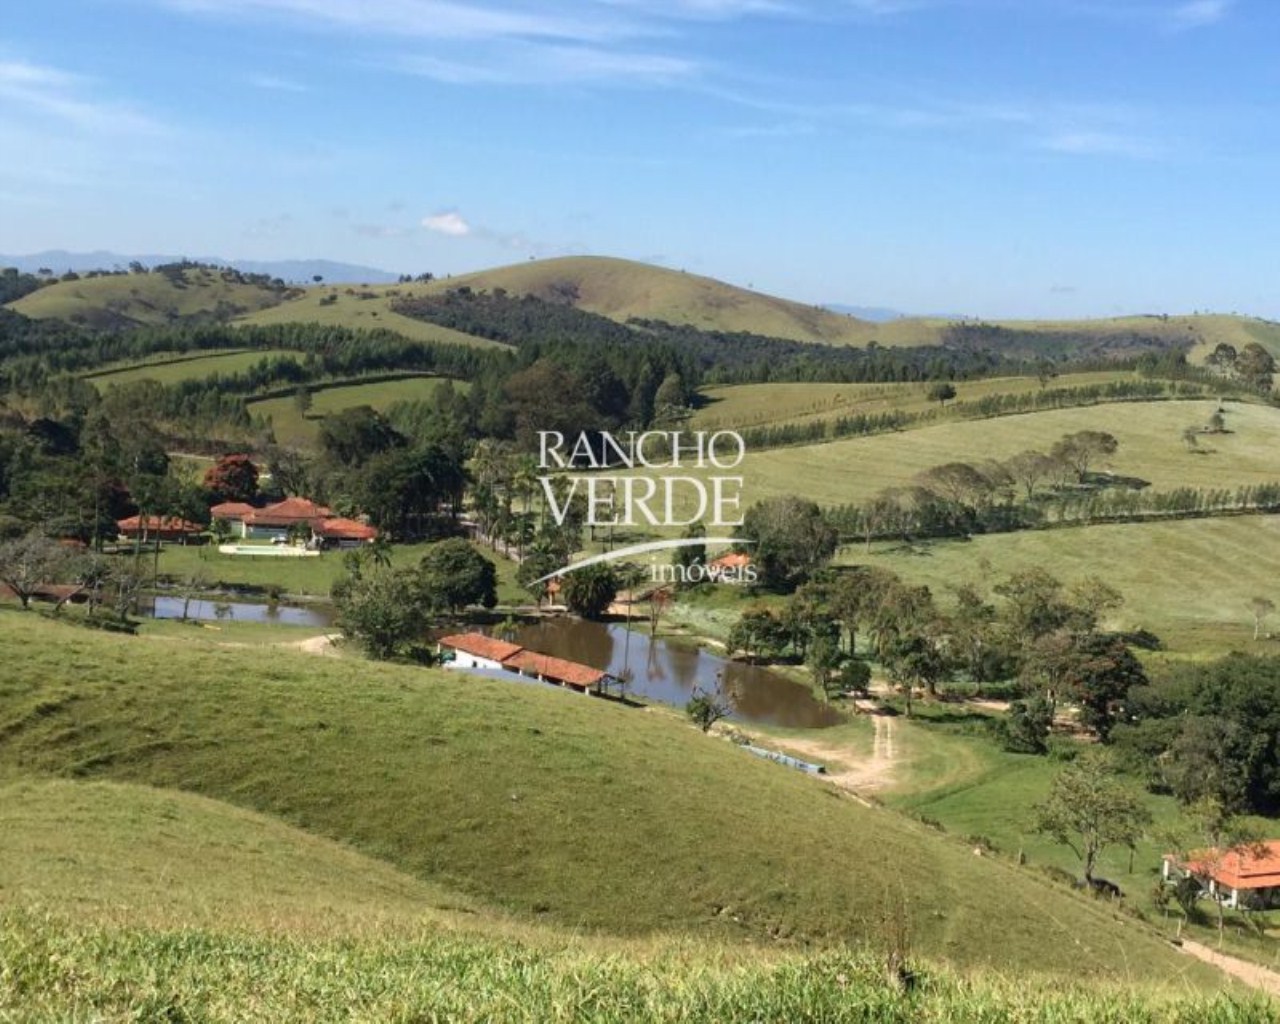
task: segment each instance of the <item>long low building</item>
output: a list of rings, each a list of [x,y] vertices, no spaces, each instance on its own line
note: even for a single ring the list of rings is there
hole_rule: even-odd
[[[444,637],[437,641],[439,653],[452,655],[452,664],[460,668],[501,670],[595,695],[606,695],[609,686],[619,682],[604,670],[524,648],[520,645],[472,632]]]

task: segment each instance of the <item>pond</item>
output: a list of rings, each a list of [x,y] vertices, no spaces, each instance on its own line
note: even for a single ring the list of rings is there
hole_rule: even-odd
[[[326,628],[333,624],[334,612],[331,607],[321,604],[305,607],[292,606],[276,603],[254,603],[238,601],[216,601],[192,598],[187,609],[187,618],[199,621],[223,621],[256,622],[281,625]],[[139,607],[140,614],[159,619],[180,619],[183,615],[184,599],[179,597],[157,596],[141,600]]]
[[[734,706],[732,719],[795,728],[819,728],[837,724],[842,719],[834,709],[816,699],[807,687],[766,668],[730,661],[695,647],[676,644],[625,627],[559,617],[521,628],[514,641],[533,650],[600,668],[615,676],[628,678],[630,694],[682,707],[697,687],[713,691],[722,676],[722,688]]]

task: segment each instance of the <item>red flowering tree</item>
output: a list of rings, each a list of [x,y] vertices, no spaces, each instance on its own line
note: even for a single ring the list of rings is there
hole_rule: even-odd
[[[204,487],[220,501],[252,502],[258,496],[258,470],[247,454],[229,454],[221,457],[206,473],[203,480]]]

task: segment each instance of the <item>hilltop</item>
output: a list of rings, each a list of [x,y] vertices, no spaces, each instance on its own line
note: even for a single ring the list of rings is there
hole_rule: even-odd
[[[263,275],[247,275],[235,270],[198,265],[171,265],[165,268],[139,273],[115,273],[61,280],[44,286],[9,304],[7,308],[32,319],[58,319],[75,325],[97,329],[125,329],[142,326],[219,322],[276,305],[300,293]]]
[[[717,332],[744,332],[813,344],[906,347],[954,343],[956,321],[934,317],[906,317],[877,322],[748,290],[706,277],[618,258],[585,256],[538,260],[430,281],[340,289],[323,285],[279,306],[244,317],[242,322],[260,324],[302,321],[349,326],[384,327],[426,340],[440,338],[443,328],[404,316],[391,307],[401,299],[435,295],[459,288],[532,296],[624,322],[634,319],[662,321]],[[1198,360],[1223,341],[1239,348],[1255,340],[1280,355],[1280,325],[1248,317],[1221,315],[1176,316],[1148,315],[1099,320],[963,322],[970,331],[995,328],[990,345],[1018,355],[1081,353],[1097,357],[1151,349],[1186,349]]]

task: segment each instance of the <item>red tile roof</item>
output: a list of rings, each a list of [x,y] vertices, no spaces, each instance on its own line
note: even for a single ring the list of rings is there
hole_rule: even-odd
[[[204,527],[181,518],[170,516],[140,516],[136,515],[117,521],[117,527],[122,533],[147,531],[154,532],[199,533],[204,532]]]
[[[1193,855],[1185,866],[1193,873],[1210,877],[1223,887],[1247,890],[1280,886],[1280,840],[1273,840],[1236,851],[1227,852],[1216,865],[1212,862],[1217,859],[1216,851],[1201,851]]]
[[[334,517],[321,520],[313,524],[313,528],[320,537],[331,539],[350,540],[375,540],[380,533],[376,528],[361,522],[347,518]]]
[[[280,502],[253,511],[245,516],[245,522],[250,525],[271,526],[285,526],[328,517],[332,514],[330,509],[305,498],[297,497],[289,497]]]
[[[709,568],[728,569],[744,568],[752,563],[749,554],[730,552],[707,563]]]
[[[523,651],[523,648],[518,645],[476,633],[467,633],[440,638],[438,642],[441,646],[451,648],[478,657],[500,662],[504,662]]]
[[[224,502],[210,507],[211,518],[240,519],[258,510],[253,505],[242,502]]]
[[[503,664],[507,667],[530,673],[558,682],[578,687],[590,687],[600,682],[607,673],[588,666],[532,651],[524,650],[503,660]]]

